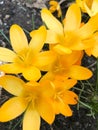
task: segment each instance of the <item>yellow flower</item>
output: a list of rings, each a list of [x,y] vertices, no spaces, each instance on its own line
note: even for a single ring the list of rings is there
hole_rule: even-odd
[[[45,23],[48,28],[47,32],[47,36],[46,43],[50,43],[54,45],[53,49],[58,53],[61,54],[69,53],[68,54],[72,53],[72,50],[84,50],[88,48],[92,47],[95,41],[95,37],[94,39],[93,34],[98,28],[98,14],[89,19],[89,21],[85,24],[81,26],[81,12],[79,6],[76,4],[72,4],[68,9],[66,14],[64,22],[63,21],[64,27],[50,12],[50,11],[44,8],[43,10],[42,8],[41,15],[42,19]]]
[[[54,63],[50,65],[49,70],[43,77],[41,80],[49,79],[50,80],[57,80],[64,81],[69,78],[77,80],[85,80],[91,77],[92,76],[92,72],[88,69],[86,67],[80,66],[81,60],[83,54],[82,51],[74,51],[70,54],[68,54],[62,55],[57,57],[57,59]],[[65,83],[66,85],[66,82]]]
[[[43,66],[45,66],[49,64],[54,61],[54,55],[51,51],[47,51],[41,52],[41,50],[43,46],[46,39],[46,30],[44,26],[41,26],[38,30],[34,30],[32,33],[32,38],[29,44],[28,43],[26,36],[24,32],[21,27],[15,24],[16,25],[12,25],[10,29],[10,38],[13,51],[9,49],[1,47],[0,48],[0,60],[5,62],[6,63],[0,66],[0,70],[5,72],[6,73],[16,73],[14,74],[22,73],[24,77],[28,80],[38,80],[41,76],[40,70],[39,68]]]
[[[63,114],[65,116],[72,116],[72,110],[71,110],[69,105],[73,105],[77,103],[78,97],[75,93],[69,90],[71,88],[77,83],[77,81],[72,79],[67,79],[63,82],[64,81],[54,80],[51,82],[50,81],[50,85],[54,88],[54,94],[52,98],[52,100],[54,108],[55,114]]]
[[[23,124],[23,130],[39,130],[40,128],[40,116],[47,122],[50,124],[54,121],[55,116],[54,107],[51,100],[51,97],[53,97],[53,91],[54,91],[51,85],[46,85],[48,84],[47,82],[49,81],[38,83],[33,81],[31,82],[26,83],[22,80],[14,76],[9,75],[5,75],[5,76],[0,77],[0,85],[2,85],[2,87],[10,93],[16,96],[11,98],[3,104],[0,108],[0,122],[6,122],[11,120],[17,117],[23,113],[24,111]]]
[[[82,11],[86,13],[91,17],[98,13],[98,0],[76,0],[76,2],[82,10]]]
[[[98,56],[98,32],[97,32],[94,34],[96,41],[91,48],[86,49],[85,51],[87,55],[91,56],[92,55],[97,58]]]
[[[59,18],[62,14],[61,8],[58,2],[54,0],[52,0],[49,2],[50,8],[49,9],[51,13],[55,13],[53,12],[57,11],[58,15]]]

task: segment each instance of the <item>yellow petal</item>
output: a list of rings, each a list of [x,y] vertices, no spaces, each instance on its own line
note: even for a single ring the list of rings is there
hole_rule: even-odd
[[[34,67],[29,67],[31,68],[26,68],[23,73],[23,76],[28,80],[32,80],[37,81],[41,76],[40,70],[38,68]]]
[[[64,107],[62,104],[60,109],[62,115],[63,114],[65,116],[72,116],[72,111],[68,105],[66,104],[64,104]]]
[[[64,25],[64,32],[77,29],[79,28],[81,21],[81,13],[80,9],[77,4],[72,4],[68,9],[66,15],[66,21]]]
[[[15,97],[13,98],[12,98],[7,101],[1,106],[0,111],[0,121],[3,122],[9,121],[21,115],[25,110],[27,106],[27,104],[24,100],[23,98]]]
[[[61,35],[63,35],[63,27],[61,23],[52,15],[48,9],[44,8],[43,10],[42,8],[41,15],[42,19],[45,23],[48,28]]]
[[[91,17],[88,22],[79,29],[79,35],[84,39],[90,36],[96,31],[98,30],[98,14],[96,14],[96,15]]]
[[[66,91],[65,90],[64,95],[62,98],[65,104],[69,104],[73,105],[77,104],[78,98],[78,97],[74,92],[70,91]]]
[[[49,80],[42,80],[44,81],[40,81],[40,85],[41,85],[40,89],[43,96],[44,95],[46,97],[52,97],[54,93],[54,87],[55,87],[51,81]]]
[[[92,55],[97,58],[98,56],[98,45],[97,45],[93,48],[92,53]]]
[[[49,80],[54,80],[55,79],[55,75],[50,71],[51,72],[48,72],[42,77],[40,81]]]
[[[22,72],[23,70],[23,68],[22,67],[18,65],[13,63],[8,63],[10,64],[4,64],[0,66],[0,70],[5,72],[6,73],[10,73],[17,74]]]
[[[45,98],[44,99],[40,99],[40,100],[37,105],[36,108],[38,111],[40,115],[44,120],[50,124],[52,124],[54,120],[55,116],[55,115],[52,102],[50,102],[50,100]]]
[[[41,68],[42,66],[42,69],[45,65],[46,66],[52,63],[56,60],[56,54],[52,51],[43,51],[45,52],[41,52],[37,55],[36,60],[34,64],[36,66],[39,68]]]
[[[92,12],[94,12],[93,14],[94,16],[97,12],[98,14],[98,0],[93,0],[92,7]]]
[[[60,88],[58,89],[62,91],[63,90],[67,90],[73,87],[77,82],[77,80],[73,79],[67,79],[62,81],[60,80],[56,80],[55,78],[54,83],[56,87],[56,88]]]
[[[54,44],[59,43],[59,41],[58,34],[55,32],[51,30],[47,30],[47,34],[46,41],[45,43]]]
[[[0,47],[0,60],[2,61],[9,62],[13,62],[16,57],[16,54],[12,51],[6,48]]]
[[[42,48],[46,40],[46,36],[47,32],[45,27],[43,26],[41,26],[38,30],[32,31],[30,34],[32,38],[29,44],[29,46],[34,52],[38,52],[41,51]]]
[[[61,55],[67,54],[71,54],[72,52],[72,50],[66,47],[61,46],[63,45],[58,44],[56,45],[55,45],[53,49],[58,53]]]
[[[83,3],[86,11],[86,14],[87,12],[90,17],[91,17],[95,15],[97,12],[98,14],[98,7],[97,9],[98,5],[98,0],[91,0],[91,3],[89,0],[87,4],[87,2],[85,3],[86,2]],[[89,4],[90,4],[90,5],[89,6]]]
[[[92,8],[89,8],[88,4],[85,2],[83,2],[84,9],[85,11],[90,17],[94,15],[94,11],[93,13]]]
[[[51,5],[56,6],[58,5],[58,2],[53,0],[51,0],[49,3],[50,7]]]
[[[40,116],[37,111],[33,109],[29,106],[27,110],[24,115],[23,122],[23,130],[39,130],[40,128]]]
[[[15,52],[18,52],[16,53],[21,52],[19,51],[26,49],[24,48],[28,48],[28,42],[25,34],[21,27],[15,24],[11,26],[10,31],[10,38],[12,46]]]
[[[57,102],[55,107],[58,108],[59,112],[65,116],[72,116],[72,111],[68,105],[66,104],[63,103],[65,102],[59,102],[61,101]]]
[[[69,73],[71,74],[69,74],[71,78],[79,80],[84,80],[88,79],[92,76],[92,72],[88,69],[84,67],[76,65],[74,65],[70,68],[70,72]]]
[[[97,41],[96,40],[94,36],[93,36],[88,39],[86,39],[82,41],[84,48],[84,50],[90,48],[92,48]]]
[[[80,60],[81,62],[81,58],[83,54],[83,51],[72,51],[72,53],[70,54],[66,54],[61,56],[59,60],[60,60],[63,66],[68,67],[72,66],[73,64],[78,63],[76,62]]]
[[[24,83],[20,78],[13,76],[9,75],[5,75],[5,76],[0,77],[0,84],[5,90],[14,95],[17,96],[21,95],[22,91],[23,91],[23,87]]]
[[[93,48],[89,48],[85,50],[86,54],[89,56],[93,55],[92,54],[92,52]],[[98,52],[98,51],[97,50],[97,52]],[[95,57],[96,57],[96,56],[95,55]]]

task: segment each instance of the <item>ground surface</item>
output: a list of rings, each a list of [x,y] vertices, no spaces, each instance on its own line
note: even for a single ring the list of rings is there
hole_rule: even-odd
[[[7,37],[8,35],[9,37],[9,29],[11,25],[15,23],[19,25],[25,29],[25,30],[30,31],[34,28],[38,28],[42,23],[40,16],[40,10],[41,8],[46,6],[47,4],[47,0],[42,0],[44,1],[39,0],[35,1],[37,0],[0,0],[0,31],[3,31]],[[89,110],[82,108],[81,107],[78,111],[75,105],[73,108],[72,106],[73,112],[73,116],[71,117],[65,117],[61,115],[57,115],[55,120],[53,124],[51,126],[46,123],[42,120],[41,130],[97,130],[96,123],[96,119],[94,119],[91,115],[90,117],[86,115],[89,113]],[[4,123],[0,123],[0,130],[22,130],[20,121],[21,117],[18,118],[10,122]],[[1,104],[11,96],[6,92],[3,90],[2,89],[0,96],[0,104]],[[2,46],[2,45],[7,47],[9,46],[7,41],[5,39],[0,32],[0,46]],[[65,7],[64,4],[63,7]],[[34,18],[34,23],[33,21]]]

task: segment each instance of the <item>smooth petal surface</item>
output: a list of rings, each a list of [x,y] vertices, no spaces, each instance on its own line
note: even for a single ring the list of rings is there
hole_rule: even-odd
[[[39,130],[40,128],[40,116],[37,111],[33,109],[29,106],[27,110],[24,115],[23,124],[23,130]]]
[[[0,77],[0,84],[5,90],[14,95],[17,96],[21,95],[21,94],[23,90],[24,80],[23,82],[20,78],[13,76],[9,75],[5,75],[5,76]]]
[[[6,48],[0,47],[0,61],[9,62],[13,62],[16,57],[16,54],[12,51]]]
[[[75,65],[74,65],[70,68],[70,72],[69,73],[71,74],[69,74],[71,78],[79,80],[84,80],[88,79],[92,76],[92,72],[88,69],[84,67]]]
[[[90,36],[96,31],[98,30],[98,14],[96,14],[96,15],[91,17],[88,22],[79,29],[79,33],[82,38],[84,39]]]
[[[48,28],[61,35],[63,35],[63,27],[61,23],[54,17],[48,9],[44,8],[43,10],[42,8],[41,15],[43,22],[45,22],[45,23]]]
[[[40,86],[40,88],[43,96],[50,98],[51,97],[54,95],[54,87],[55,87],[51,81],[49,80],[43,80],[42,82],[40,81],[41,88]]]
[[[72,51],[72,53],[70,54],[66,54],[61,56],[59,60],[60,60],[63,66],[66,67],[73,66],[71,65],[78,63],[76,62],[80,60],[81,62],[81,58],[83,54],[83,51]]]
[[[44,66],[48,65],[52,63],[56,60],[56,54],[52,51],[43,51],[45,52],[40,52],[37,56],[36,60],[34,64],[36,66],[39,68],[41,67],[44,68]]]
[[[68,105],[66,104],[62,105],[60,107],[61,114],[65,115],[66,116],[72,116],[72,111]]]
[[[49,102],[49,100],[45,98],[44,99],[40,99],[40,101],[39,101],[37,106],[36,107],[36,108],[38,111],[40,115],[44,120],[50,124],[52,124],[55,118],[55,115],[54,110],[52,104],[52,102]]]
[[[98,0],[93,0],[92,7],[92,12],[94,12],[93,14],[94,16],[97,12],[98,14]]]
[[[42,25],[39,29],[31,32],[30,35],[32,38],[29,44],[29,47],[34,51],[32,52],[37,52],[41,51],[41,50],[43,46],[45,41],[46,41],[46,37],[47,33],[46,28],[43,26]]]
[[[25,69],[21,68],[23,67],[13,63],[8,63],[10,64],[4,64],[0,66],[0,70],[4,71],[6,73],[11,73],[16,74],[20,73]]]
[[[68,105],[66,103],[65,105],[63,101],[59,102],[61,101],[57,102],[58,103],[54,102],[57,103],[55,105],[55,110],[57,108],[59,112],[58,115],[60,113],[64,115],[65,116],[72,116],[72,111]]]
[[[23,73],[23,76],[28,80],[32,80],[37,81],[41,76],[40,70],[38,68],[31,66],[33,67],[27,68],[25,69]]]
[[[0,121],[3,122],[9,121],[21,115],[25,110],[27,106],[27,104],[24,100],[23,98],[15,97],[13,98],[12,98],[7,101],[1,106],[0,111]]]
[[[61,89],[61,91],[63,90],[67,90],[73,87],[77,82],[77,80],[73,79],[67,79],[63,81],[55,80],[54,83],[57,89],[58,87],[60,92]]]
[[[51,30],[47,30],[47,34],[46,41],[45,43],[54,44],[59,43],[59,41],[58,34],[55,32]]]
[[[65,104],[69,104],[73,105],[77,104],[78,98],[78,97],[74,92],[70,91],[66,91],[65,90],[64,95],[62,98]]]
[[[21,52],[19,51],[26,49],[24,48],[28,48],[28,42],[25,34],[21,27],[15,24],[11,26],[10,31],[10,36],[11,44],[15,52],[18,52],[16,53]]]
[[[81,13],[80,9],[77,4],[71,4],[73,5],[69,6],[68,11],[67,9],[66,18],[65,16],[66,21],[64,25],[64,32],[74,30],[79,28],[81,21]]]
[[[55,79],[55,75],[50,71],[46,73],[41,79],[41,81],[48,80],[54,80]]]
[[[92,55],[97,58],[98,56],[98,45],[97,45],[93,48],[92,53]]]
[[[71,54],[72,52],[72,50],[66,47],[61,46],[63,45],[58,44],[54,46],[56,47],[52,48],[58,53],[61,55],[67,54]]]

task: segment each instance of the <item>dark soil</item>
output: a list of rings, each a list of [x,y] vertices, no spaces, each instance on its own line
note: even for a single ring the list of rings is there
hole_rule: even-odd
[[[1,32],[5,32],[4,33],[8,38],[9,36],[9,29],[11,25],[15,23],[19,25],[23,28],[28,31],[32,31],[33,28],[38,28],[42,23],[40,16],[40,12],[41,8],[46,6],[48,0],[9,0],[0,0],[0,32]],[[51,126],[42,120],[41,126],[41,130],[97,130],[97,122],[95,117],[95,120],[92,116],[88,116],[86,115],[90,112],[89,109],[87,109],[80,107],[79,111],[78,109],[77,111],[77,106],[73,106],[75,107],[72,107],[73,111],[73,116],[71,117],[65,117],[61,115],[57,115],[56,118],[54,122]],[[18,117],[18,118],[6,123],[0,123],[0,130],[22,130],[21,125],[21,117]],[[3,90],[1,91],[0,100],[0,104],[1,104],[11,96],[5,91]],[[4,46],[9,47],[9,43],[7,41],[2,35],[1,33],[0,34],[0,46]],[[68,6],[63,5],[63,10]],[[92,64],[94,61],[95,60],[91,60]],[[87,64],[87,62],[84,63]],[[89,66],[91,63],[89,64],[88,62]]]

